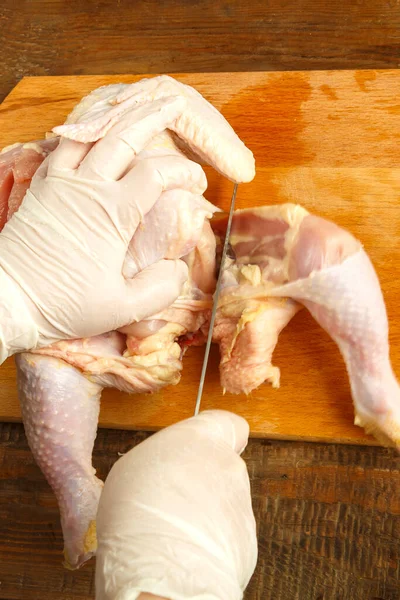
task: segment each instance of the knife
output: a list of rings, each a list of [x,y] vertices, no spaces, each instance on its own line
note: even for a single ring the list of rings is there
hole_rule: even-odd
[[[202,368],[194,414],[195,417],[199,414],[203,390],[207,368],[213,333],[215,319],[217,310],[224,265],[228,248],[233,214],[234,210],[238,184],[235,184],[232,195],[225,238],[223,248],[218,278],[213,300],[213,305],[210,322]]]

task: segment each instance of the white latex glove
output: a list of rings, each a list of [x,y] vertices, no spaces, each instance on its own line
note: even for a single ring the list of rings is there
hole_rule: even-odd
[[[185,109],[185,98],[178,97],[159,100],[131,110],[96,144],[86,144],[64,139],[38,170],[19,210],[5,226],[0,235],[0,362],[13,353],[50,344],[56,340],[86,337],[117,329],[162,310],[177,298],[187,277],[187,266],[181,261],[160,261],[129,280],[123,279],[122,268],[128,245],[143,216],[150,210],[163,191],[177,187],[202,195],[207,185],[205,174],[198,164],[180,156],[167,156],[145,159],[132,168],[132,161],[154,136],[165,130]]]
[[[220,411],[209,411],[161,431],[130,451],[115,464],[107,478],[100,502],[97,518],[98,547],[96,565],[96,600],[142,600],[141,591],[172,600],[240,600],[254,570],[257,557],[256,527],[252,509],[249,480],[245,464],[239,455],[247,444],[249,429],[245,420],[231,413]]]

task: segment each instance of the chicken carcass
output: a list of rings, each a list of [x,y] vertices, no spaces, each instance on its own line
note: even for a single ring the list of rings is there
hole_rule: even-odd
[[[188,344],[202,343],[202,328],[206,323],[212,303],[212,293],[215,286],[215,239],[208,221],[217,209],[202,196],[196,196],[185,191],[172,190],[162,194],[160,200],[147,215],[131,241],[123,269],[124,274],[128,279],[161,258],[181,258],[189,264],[190,277],[177,301],[164,311],[140,323],[134,323],[123,329],[88,339],[63,341],[33,352],[22,354],[16,358],[19,395],[27,438],[35,458],[55,492],[59,503],[64,537],[66,566],[79,567],[94,553],[96,548],[95,519],[102,483],[96,476],[91,464],[91,455],[96,432],[101,390],[105,387],[114,387],[130,393],[151,392],[179,381],[182,368],[181,359]],[[162,97],[181,94],[187,99],[187,112],[174,123],[174,131],[167,131],[153,139],[143,152],[135,158],[135,162],[154,156],[177,154],[208,162],[221,173],[237,182],[249,181],[254,175],[254,157],[219,112],[194,90],[168,77],[157,77],[129,85],[113,85],[97,89],[80,102],[68,118],[65,125],[55,129],[62,135],[83,141],[97,141],[130,108]],[[0,207],[1,227],[18,207],[36,169],[59,141],[55,138],[31,144],[17,145],[3,153],[0,160]],[[21,180],[24,184],[14,190]]]
[[[184,351],[188,344],[202,344],[207,330],[215,280],[216,240],[208,222],[216,209],[202,197],[167,192],[149,213],[132,240],[124,266],[124,273],[128,278],[160,258],[181,258],[189,264],[191,277],[181,296],[172,306],[144,321],[132,324],[120,331],[89,339],[64,342],[17,357],[19,394],[29,443],[37,460],[56,493],[60,504],[67,564],[79,567],[96,549],[95,517],[102,484],[95,476],[91,463],[91,453],[95,436],[100,395],[103,387],[113,386],[126,391],[152,391],[179,381]],[[304,304],[339,345],[348,367],[358,421],[385,441],[398,444],[398,386],[389,363],[386,313],[376,275],[360,244],[349,233],[293,204],[235,212],[231,242],[234,252],[223,274],[223,285],[214,333],[221,350],[221,382],[224,388],[234,393],[250,391],[265,381],[279,386],[279,370],[270,363],[280,331]],[[181,93],[187,96],[190,116],[156,139],[137,160],[153,154],[182,152],[200,161],[204,159],[233,180],[248,181],[254,173],[254,163],[251,155],[212,107],[205,108],[197,95],[170,78],[160,77],[128,86],[111,86],[97,90],[82,101],[57,133],[76,139],[95,141],[132,105],[150,99]],[[225,232],[223,220],[214,226],[217,237]],[[160,222],[164,233],[175,229],[179,234],[172,238],[160,234]],[[4,197],[8,200],[11,175],[7,175]],[[217,120],[212,127],[201,129],[209,118]],[[28,149],[20,146],[9,161]],[[44,142],[39,154],[47,153]],[[7,203],[2,214],[9,213]]]
[[[290,204],[235,211],[232,227],[231,244],[236,258],[226,265],[213,337],[219,344],[221,355],[220,369],[222,386],[231,393],[249,392],[266,380],[279,386],[279,369],[271,364],[272,355],[280,332],[300,308],[300,303],[308,309],[314,318],[329,334],[339,347],[348,371],[355,408],[355,422],[385,444],[400,446],[400,389],[390,362],[388,336],[388,320],[379,281],[370,260],[359,242],[348,232],[331,222],[310,214],[302,207]],[[223,234],[227,221],[219,220],[215,226],[216,234]]]

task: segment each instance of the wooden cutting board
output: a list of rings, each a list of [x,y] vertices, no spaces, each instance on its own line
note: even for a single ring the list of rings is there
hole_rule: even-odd
[[[297,202],[351,230],[364,244],[374,263],[380,278],[388,309],[392,358],[395,370],[400,376],[400,309],[398,305],[400,268],[400,99],[400,71],[332,71],[265,73],[175,74],[183,82],[193,85],[222,112],[256,156],[257,176],[251,184],[239,186],[237,206],[243,207],[286,202]],[[211,356],[202,407],[229,409],[248,418],[253,436],[272,438],[375,444],[361,429],[353,425],[353,410],[345,368],[336,346],[306,312],[302,310],[282,334],[274,356],[274,363],[281,368],[281,387],[277,390],[265,385],[249,396],[222,395],[218,378],[218,350],[214,348]],[[40,138],[55,125],[62,123],[69,112],[82,96],[98,86],[118,82],[132,82],[142,77],[135,75],[48,77],[26,78],[19,83],[0,107],[0,146]],[[133,429],[157,429],[193,414],[204,348],[189,350],[184,360],[184,371],[180,384],[153,395],[129,396],[110,389],[103,393],[100,426]],[[13,361],[9,360],[0,370],[0,420],[20,420]],[[223,208],[227,209],[233,185],[208,168],[209,186],[206,197]]]

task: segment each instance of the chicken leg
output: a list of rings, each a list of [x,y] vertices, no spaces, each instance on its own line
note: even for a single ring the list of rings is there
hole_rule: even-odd
[[[19,396],[26,435],[34,457],[55,493],[59,504],[65,549],[64,551],[66,567],[75,568],[79,566],[94,554],[96,547],[96,535],[95,522],[98,503],[103,485],[97,477],[91,463],[91,457],[96,434],[102,387],[92,382],[77,369],[56,358],[26,353],[16,356]]]
[[[338,345],[347,367],[355,409],[355,423],[363,427],[383,443],[400,447],[400,388],[393,372],[389,356],[388,323],[384,301],[378,278],[370,260],[359,242],[348,232],[331,222],[310,214],[303,207],[289,204],[236,211],[232,227],[231,243],[236,258],[228,263],[223,276],[223,287],[218,308],[214,338],[220,344],[221,358],[221,380],[224,387],[233,393],[248,392],[266,380],[277,386],[279,382],[279,370],[271,365],[271,356],[280,332],[299,308],[299,303],[305,306]],[[221,218],[214,227],[217,235],[222,233],[227,224]]]
[[[337,344],[344,359],[349,375],[356,416],[354,421],[382,442],[400,448],[400,388],[393,372],[389,356],[388,323],[385,305],[378,278],[371,262],[361,245],[351,234],[331,223],[313,215],[308,215],[300,226],[297,241],[293,247],[289,265],[289,283],[273,290],[270,295],[290,297],[302,303]]]

